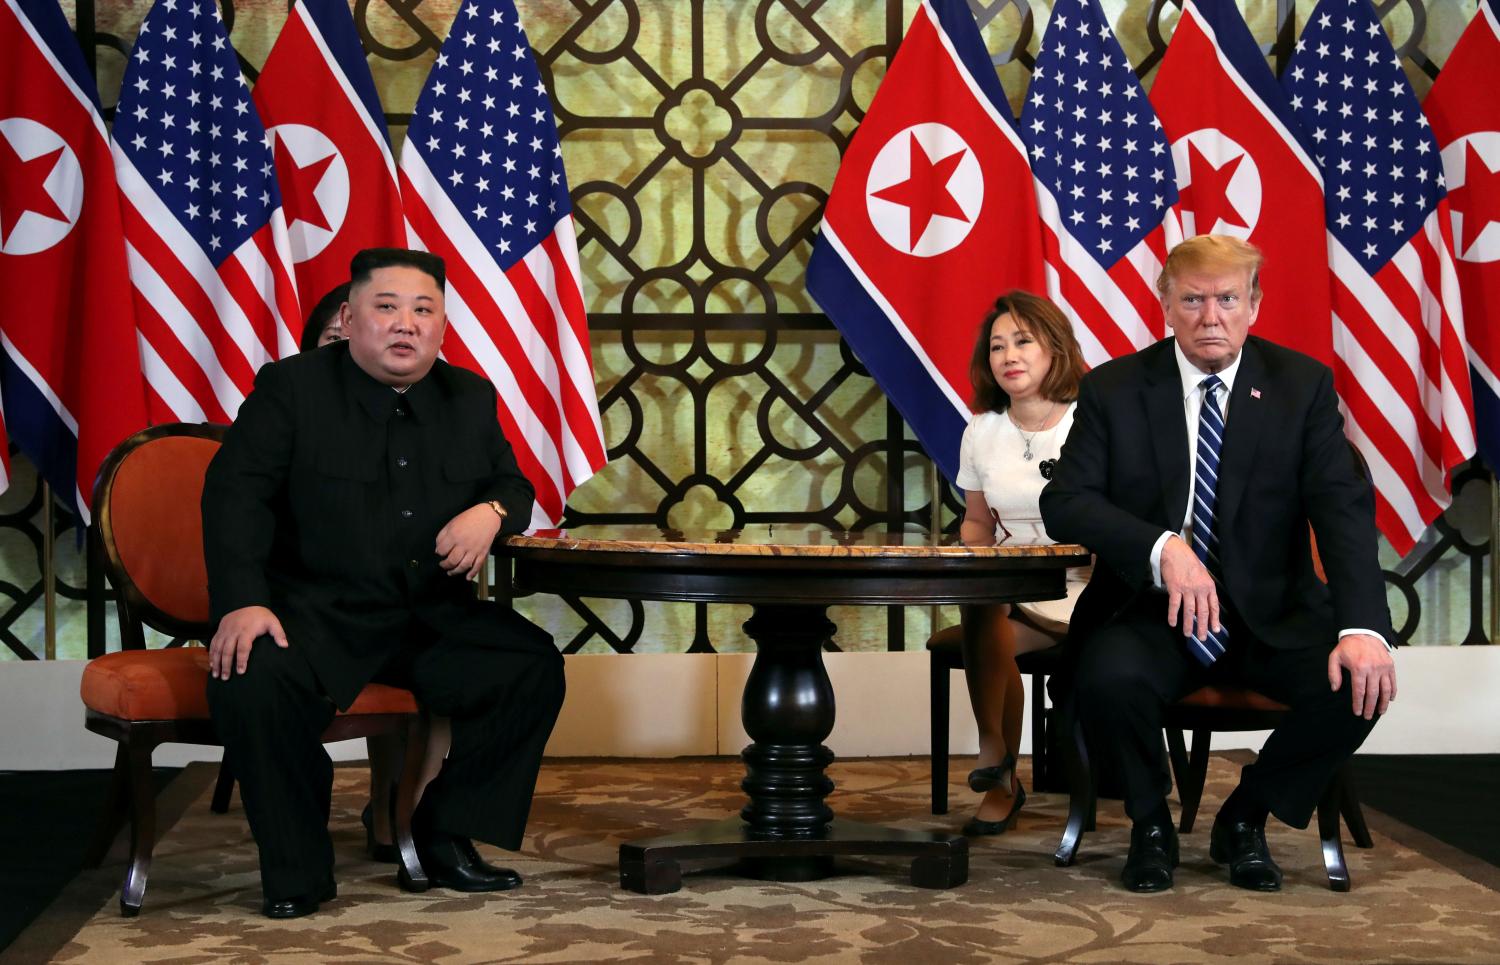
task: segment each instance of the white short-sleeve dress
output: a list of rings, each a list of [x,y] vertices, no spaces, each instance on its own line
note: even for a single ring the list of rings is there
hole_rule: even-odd
[[[1045,532],[1038,501],[1073,422],[1076,403],[1069,403],[1057,425],[1025,436],[1006,413],[985,412],[974,416],[962,437],[957,485],[963,490],[980,492],[998,519],[995,535],[997,543],[1008,539],[1023,542],[1054,542]],[[1075,603],[1091,573],[1091,567],[1077,567],[1067,571],[1067,598],[1018,604],[1045,627],[1059,632],[1065,630]],[[1032,459],[1025,459],[1026,436],[1030,436]]]

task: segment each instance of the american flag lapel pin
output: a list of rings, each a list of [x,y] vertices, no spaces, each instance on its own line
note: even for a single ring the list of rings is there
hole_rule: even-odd
[[[1261,399],[1261,391],[1257,388],[1252,387],[1250,390],[1250,394],[1251,398],[1256,399]]]

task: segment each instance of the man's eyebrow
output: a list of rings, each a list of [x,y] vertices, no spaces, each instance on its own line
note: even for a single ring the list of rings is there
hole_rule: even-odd
[[[390,291],[375,292],[373,297],[380,298],[396,298],[401,297],[403,293]],[[413,296],[414,300],[421,301],[433,301],[436,297],[426,294],[420,293]]]

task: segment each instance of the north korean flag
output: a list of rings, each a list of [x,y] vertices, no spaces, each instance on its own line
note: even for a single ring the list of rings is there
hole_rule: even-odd
[[[1491,470],[1500,467],[1500,100],[1493,95],[1500,87],[1500,24],[1490,0],[1481,0],[1475,17],[1460,38],[1424,102],[1424,110],[1440,150],[1451,212],[1454,248],[1469,349],[1478,448]]]
[[[1180,197],[1166,220],[1169,244],[1197,234],[1227,234],[1255,243],[1266,254],[1261,276],[1264,297],[1255,333],[1332,365],[1334,361],[1323,184],[1309,144],[1269,66],[1232,0],[1187,0],[1149,95],[1171,146]]]
[[[998,295],[1014,288],[1045,292],[1039,219],[1024,147],[1014,128],[1011,112],[974,19],[964,0],[923,0],[864,119],[843,155],[808,269],[807,287],[950,481],[957,473],[960,438],[969,418],[969,360],[977,329]]]
[[[310,307],[332,288],[349,280],[349,259],[358,250],[374,246],[405,246],[405,235],[395,169],[384,116],[355,26],[345,0],[297,0],[267,59],[254,90],[254,101],[271,138],[301,306]]]
[[[0,288],[11,295],[12,304],[0,317],[0,372],[5,428],[57,494],[87,521],[94,476],[110,448],[146,424],[146,396],[135,332],[119,198],[109,141],[82,53],[56,0],[0,0]]]

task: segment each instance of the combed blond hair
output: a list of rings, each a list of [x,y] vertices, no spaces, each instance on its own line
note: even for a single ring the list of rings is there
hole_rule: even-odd
[[[1248,242],[1228,235],[1198,235],[1180,242],[1169,254],[1155,285],[1163,299],[1167,296],[1174,278],[1187,273],[1225,273],[1236,270],[1248,272],[1250,280],[1250,297],[1252,304],[1261,297],[1259,274],[1264,258],[1260,248]]]

